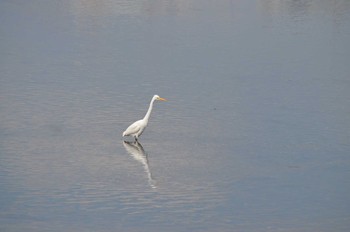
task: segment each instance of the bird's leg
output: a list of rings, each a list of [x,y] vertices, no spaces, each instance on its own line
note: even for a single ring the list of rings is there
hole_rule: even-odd
[[[136,142],[138,142],[138,139],[136,135],[135,137],[134,137]]]

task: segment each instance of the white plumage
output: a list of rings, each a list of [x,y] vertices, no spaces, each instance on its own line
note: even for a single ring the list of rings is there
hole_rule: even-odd
[[[149,119],[151,113],[153,108],[153,104],[155,100],[166,101],[166,99],[162,98],[157,95],[154,95],[151,101],[147,112],[143,119],[137,121],[133,123],[123,132],[122,136],[132,136],[135,138],[136,142],[145,129],[148,123]]]

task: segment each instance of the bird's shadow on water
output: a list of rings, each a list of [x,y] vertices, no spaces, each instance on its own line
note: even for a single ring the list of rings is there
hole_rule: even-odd
[[[130,154],[133,159],[141,163],[147,175],[149,184],[153,189],[157,188],[156,183],[157,182],[153,179],[149,164],[148,155],[141,144],[137,141],[123,141],[123,145],[126,150],[128,154]]]

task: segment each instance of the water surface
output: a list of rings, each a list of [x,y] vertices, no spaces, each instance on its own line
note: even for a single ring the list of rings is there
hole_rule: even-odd
[[[264,231],[349,231],[350,227],[350,119],[350,78],[350,2],[345,0],[328,1],[324,0],[294,1],[265,0],[249,1],[232,0],[208,1],[91,1],[76,0],[72,1],[1,1],[0,6],[0,62],[0,231]],[[143,117],[154,93],[166,98],[169,102],[156,102],[149,125],[138,143],[122,141],[121,134],[130,123]]]

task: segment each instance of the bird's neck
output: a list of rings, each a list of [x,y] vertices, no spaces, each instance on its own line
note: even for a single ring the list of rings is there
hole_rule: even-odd
[[[144,120],[147,122],[148,122],[150,116],[152,111],[153,105],[154,100],[152,99],[151,101],[147,112],[143,119]]]

